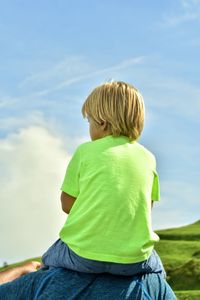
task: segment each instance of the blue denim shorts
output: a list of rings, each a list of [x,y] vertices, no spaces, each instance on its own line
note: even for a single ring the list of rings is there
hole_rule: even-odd
[[[65,243],[58,239],[44,254],[42,257],[42,261],[45,266],[54,267],[61,267],[69,269],[76,271],[87,273],[109,273],[117,275],[122,275],[129,276],[141,274],[152,273],[162,273],[163,277],[167,277],[165,271],[161,261],[158,255],[154,249],[151,255],[147,260],[137,263],[118,263],[99,261],[87,259],[79,256],[70,249]]]

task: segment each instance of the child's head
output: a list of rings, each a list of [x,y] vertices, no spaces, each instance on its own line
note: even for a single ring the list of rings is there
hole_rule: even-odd
[[[87,98],[83,105],[82,110],[83,116],[88,118],[92,123],[93,128],[96,127],[97,131],[100,130],[98,135],[91,139],[96,139],[104,136],[110,134],[114,136],[124,135],[129,137],[132,140],[136,140],[140,135],[143,129],[144,123],[144,104],[143,99],[141,95],[138,90],[131,85],[127,83],[123,82],[107,82],[102,85],[95,88]]]

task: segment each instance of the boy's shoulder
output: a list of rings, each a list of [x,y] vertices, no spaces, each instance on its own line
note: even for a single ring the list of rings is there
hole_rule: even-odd
[[[92,151],[95,151],[95,149],[100,148],[106,143],[108,146],[108,139],[100,139],[98,140],[92,141],[88,141],[84,142],[78,146],[77,150],[83,153],[85,153],[89,154],[91,150]],[[142,152],[144,156],[148,157],[149,160],[154,161],[156,160],[155,155],[147,148],[143,145],[141,144],[137,141],[135,141],[134,144],[138,149],[138,150]]]
[[[87,157],[94,154],[98,153],[115,145],[111,136],[107,136],[99,139],[87,141],[80,144],[76,150],[82,155],[80,156],[85,156]]]
[[[86,148],[91,147],[91,146],[93,142],[94,141],[86,141],[82,143],[77,147],[77,151],[79,148],[80,152],[81,150]]]
[[[102,138],[94,140],[86,141],[82,143],[78,146],[78,149],[80,149],[80,151],[85,149],[94,148],[98,148],[102,146],[103,145],[107,144],[108,138],[104,137],[105,138]]]
[[[88,153],[93,146],[93,141],[88,141],[84,142],[80,144],[77,147],[75,152],[80,154],[87,153]]]
[[[140,150],[147,156],[151,159],[155,161],[155,159],[156,159],[154,154],[148,149],[143,145],[137,142],[137,145]]]

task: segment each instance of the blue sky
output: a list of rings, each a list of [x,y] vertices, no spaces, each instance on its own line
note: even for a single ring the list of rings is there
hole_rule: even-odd
[[[1,167],[0,172],[1,196],[0,207],[3,212],[0,228],[4,246],[1,250],[0,261],[14,261],[32,256],[40,255],[57,236],[59,229],[65,218],[59,207],[59,189],[67,163],[78,144],[89,139],[87,124],[81,117],[81,105],[91,89],[109,79],[126,81],[136,86],[143,95],[146,107],[146,117],[145,128],[140,142],[147,147],[156,155],[161,188],[161,202],[155,206],[153,214],[154,228],[163,228],[177,226],[193,222],[199,219],[200,204],[199,197],[200,136],[199,132],[200,118],[199,56],[200,42],[200,0],[151,1],[122,1],[42,1],[0,1],[0,8],[0,163]]]

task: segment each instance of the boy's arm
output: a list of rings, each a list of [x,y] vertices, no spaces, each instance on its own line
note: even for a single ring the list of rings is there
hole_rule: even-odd
[[[71,196],[68,194],[64,192],[62,192],[61,195],[61,199],[62,209],[65,213],[69,214],[70,211],[76,199],[75,197]]]

